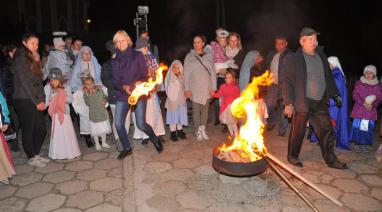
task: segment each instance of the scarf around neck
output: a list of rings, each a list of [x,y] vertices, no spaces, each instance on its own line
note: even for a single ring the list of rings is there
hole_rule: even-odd
[[[226,45],[225,51],[226,55],[231,59],[232,59],[239,53],[240,49],[238,48],[232,48],[228,45],[227,47]]]
[[[378,77],[375,77],[371,80],[367,80],[363,75],[360,79],[361,82],[369,85],[375,85],[379,84],[379,82],[377,78]]]

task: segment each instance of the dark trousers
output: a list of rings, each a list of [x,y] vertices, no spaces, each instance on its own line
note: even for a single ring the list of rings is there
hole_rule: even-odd
[[[215,105],[215,122],[218,122],[219,121],[219,117],[220,109],[219,99],[215,99],[214,101]],[[217,90],[220,90],[218,89],[222,86],[221,85],[225,83],[225,78],[223,77],[217,77]]]
[[[127,150],[131,148],[130,142],[129,141],[127,132],[125,127],[126,117],[130,107],[129,103],[124,101],[117,101],[116,105],[115,118],[115,124],[117,132],[124,149]],[[141,97],[138,101],[134,109],[135,109],[135,115],[137,126],[137,127],[147,135],[149,136],[151,142],[158,142],[158,138],[155,134],[151,126],[147,124],[146,119],[146,111],[147,99]]]
[[[270,126],[276,124],[276,120],[278,119],[278,115],[280,118],[279,129],[279,133],[285,133],[287,129],[288,125],[288,121],[284,114],[284,108],[283,104],[281,100],[281,91],[279,86],[275,84],[270,85],[272,86],[267,87],[266,97],[265,99],[267,107],[268,115],[267,123],[269,127]]]
[[[300,153],[305,134],[306,125],[308,120],[318,137],[322,155],[327,164],[331,164],[337,160],[337,158],[334,152],[335,142],[335,138],[332,125],[330,121],[330,118],[327,104],[323,101],[317,101],[308,99],[309,112],[295,112],[292,118],[292,125],[290,131],[288,143],[288,158],[298,158]]]
[[[28,158],[31,158],[39,154],[46,134],[46,128],[44,116],[44,111],[38,111],[35,104],[31,100],[27,99],[14,99],[14,107],[16,111],[20,124],[22,136],[22,143],[24,151]]]

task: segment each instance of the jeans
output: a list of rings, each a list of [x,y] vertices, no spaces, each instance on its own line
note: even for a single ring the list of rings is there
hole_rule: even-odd
[[[130,106],[128,102],[122,101],[117,101],[116,105],[115,118],[115,123],[117,132],[124,149],[124,150],[128,150],[132,148],[129,141],[127,132],[125,127],[126,117],[130,108]],[[158,138],[155,134],[151,126],[146,123],[146,107],[147,99],[145,98],[140,98],[137,103],[135,107],[135,116],[137,123],[137,127],[147,135],[149,136],[151,142],[155,143],[158,142]]]
[[[288,119],[285,117],[284,112],[284,107],[281,100],[281,93],[279,89],[279,85],[273,84],[271,86],[267,88],[266,98],[266,102],[268,114],[269,118],[268,118],[267,122],[269,126],[274,125],[277,119],[276,115],[280,115],[279,132],[280,133],[285,133],[287,129],[288,125]],[[279,110],[278,112],[277,114],[277,109]]]

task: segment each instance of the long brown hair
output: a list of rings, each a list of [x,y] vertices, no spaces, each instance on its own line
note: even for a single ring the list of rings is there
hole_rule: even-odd
[[[22,46],[24,49],[26,53],[26,56],[28,60],[30,63],[30,68],[33,75],[37,76],[41,76],[42,74],[41,66],[40,62],[36,61],[32,52],[23,44]],[[27,43],[30,39],[35,38],[39,39],[38,38],[36,35],[30,33],[26,33],[28,34],[23,35],[22,40],[23,43]]]

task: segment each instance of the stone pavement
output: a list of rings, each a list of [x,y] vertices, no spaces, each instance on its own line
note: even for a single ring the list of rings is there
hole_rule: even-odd
[[[246,178],[240,178],[228,177],[217,173],[211,166],[212,154],[212,148],[217,144],[225,139],[220,127],[207,126],[211,140],[198,142],[192,134],[192,127],[187,128],[188,139],[174,143],[168,140],[162,154],[157,154],[152,144],[144,147],[138,141],[134,141],[134,154],[122,162],[115,159],[118,153],[114,150],[97,152],[93,149],[88,149],[81,140],[81,148],[83,155],[77,159],[65,161],[54,161],[44,168],[34,168],[25,164],[26,160],[22,153],[15,154],[17,174],[11,181],[11,185],[0,185],[0,212],[17,211],[52,211],[67,212],[88,211],[92,212],[99,211],[111,212],[118,211],[138,212],[155,211],[191,211],[195,212],[232,211],[311,211],[305,203],[275,175],[271,169],[257,176]],[[288,175],[296,185],[314,204],[321,211],[382,211],[382,164],[377,162],[374,158],[374,154],[356,153],[349,151],[337,151],[339,158],[349,164],[350,170],[337,170],[328,168],[324,163],[317,145],[306,142],[303,146],[301,158],[304,163],[304,168],[293,168],[343,202],[345,206],[340,208],[304,184]],[[268,150],[280,159],[285,161],[287,145],[287,139],[279,137],[272,132],[266,136]],[[48,141],[43,148],[43,154],[47,153]]]

